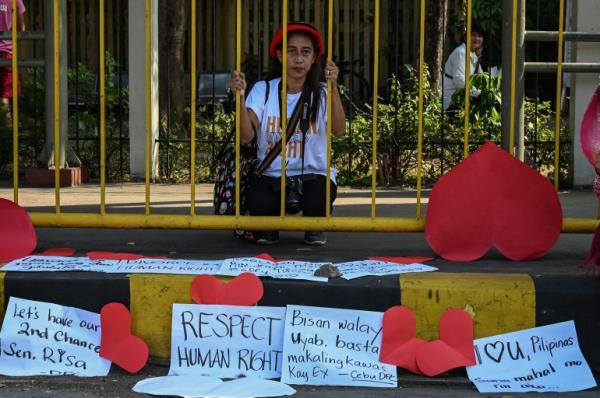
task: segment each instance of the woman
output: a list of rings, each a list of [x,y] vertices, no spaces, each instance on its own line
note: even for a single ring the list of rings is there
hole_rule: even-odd
[[[460,89],[464,89],[466,84],[466,43],[462,42],[449,56],[443,70],[443,107],[445,111],[452,111],[451,105],[453,93]],[[470,68],[470,75],[483,71],[480,61],[483,49],[484,35],[484,30],[478,22],[472,20],[471,29],[471,45]],[[479,95],[478,90],[471,88],[471,96],[476,97]]]
[[[304,134],[298,127],[287,144],[286,161],[286,176],[296,178],[288,182],[288,197],[286,210],[291,213],[290,200],[300,196],[299,208],[304,216],[321,217],[326,213],[325,201],[327,165],[327,87],[321,80],[322,71],[319,60],[324,48],[323,38],[314,26],[302,23],[289,23],[287,46],[287,111],[289,120],[304,89],[310,93],[308,102],[310,118],[308,129]],[[240,117],[242,142],[251,142],[256,136],[258,147],[258,158],[260,163],[272,147],[281,140],[280,88],[281,84],[283,52],[282,45],[283,33],[281,27],[271,41],[269,52],[271,63],[267,79],[256,83],[241,107]],[[261,176],[254,176],[247,191],[248,206],[251,215],[266,216],[280,215],[280,200],[281,156],[277,156]],[[332,83],[332,104],[331,120],[332,132],[336,137],[345,133],[345,116],[337,86],[338,69],[332,61],[327,61],[325,68],[325,78]],[[243,97],[247,86],[244,74],[234,70],[230,83],[231,89],[240,92]],[[255,232],[256,242],[260,244],[273,244],[279,241],[278,231]],[[311,245],[322,245],[326,243],[325,235],[320,232],[305,232],[304,243]],[[334,168],[331,172],[331,205],[336,196],[337,189]]]

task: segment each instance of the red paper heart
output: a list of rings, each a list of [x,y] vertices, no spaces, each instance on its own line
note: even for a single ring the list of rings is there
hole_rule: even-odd
[[[76,250],[73,248],[51,248],[46,250],[36,255],[41,256],[56,256],[67,257],[72,256],[75,254]]]
[[[395,257],[389,257],[385,256],[381,257],[376,256],[374,257],[368,257],[369,260],[380,261],[400,264],[403,265],[407,265],[417,263],[422,263],[434,260],[434,257],[417,256]]]
[[[416,355],[418,350],[427,343],[426,341],[415,337],[416,327],[416,320],[414,314],[408,307],[402,306],[395,306],[385,311],[383,318],[383,326],[381,348],[379,358],[381,362],[395,365],[406,369],[418,374],[421,374],[416,361]]]
[[[262,282],[255,274],[249,273],[242,273],[226,283],[211,275],[199,275],[193,280],[190,291],[193,301],[199,304],[211,304],[230,305],[249,306],[254,305],[263,297],[264,290]]]
[[[101,339],[100,356],[111,361],[128,372],[135,373],[142,369],[147,362],[149,355],[149,350],[147,344],[140,338],[131,334],[131,316],[128,309],[123,305],[119,303],[109,303],[102,308],[100,313],[101,323]]]
[[[545,255],[555,243],[560,234],[562,223],[562,211],[558,197],[551,183],[538,173],[495,145],[488,142],[441,178],[433,188],[428,204],[425,232],[426,238],[432,249],[443,258],[453,261],[471,261],[480,258],[494,245],[504,256],[515,261],[535,259]]]
[[[1,198],[0,199],[0,263],[5,263],[31,254],[37,245],[36,237],[36,233],[30,218],[23,208],[11,201]]]
[[[591,98],[583,117],[580,132],[580,143],[583,151],[586,157],[593,167],[597,155],[600,151],[600,86],[599,84]]]
[[[417,353],[416,358],[417,365],[423,374],[431,377],[438,375],[454,368],[473,365],[475,364],[475,358],[473,344],[473,322],[470,314],[465,311],[457,309],[450,309],[445,312],[440,319],[439,328],[440,339],[428,343],[420,347]]]

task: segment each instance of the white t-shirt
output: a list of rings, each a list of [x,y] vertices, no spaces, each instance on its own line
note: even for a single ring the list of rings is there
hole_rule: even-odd
[[[455,91],[462,88],[464,89],[466,84],[465,69],[465,64],[466,44],[464,43],[455,48],[448,58],[444,67],[443,86],[443,107],[445,111],[450,105],[452,97]],[[480,64],[477,68],[477,72],[475,70],[478,58],[475,52],[471,52],[470,63],[470,74],[481,72],[482,70]]]
[[[281,140],[280,108],[278,90],[280,78],[276,78],[268,82],[269,86],[269,96],[265,104],[266,81],[260,81],[255,84],[246,99],[246,107],[252,110],[257,115],[259,122],[259,127],[257,136],[258,152],[258,159],[260,163],[275,143]],[[326,125],[327,119],[326,104],[327,92],[323,85],[316,120],[316,127],[312,122],[306,134],[305,140],[304,163],[304,174],[315,174],[326,175],[327,165],[327,132]],[[291,176],[302,174],[302,133],[298,124],[295,133],[288,142],[286,156],[286,175]],[[281,177],[281,156],[278,156],[263,174],[267,176],[276,177]],[[287,111],[289,120],[301,95],[301,92],[287,95]],[[331,180],[336,183],[336,170],[331,167]]]

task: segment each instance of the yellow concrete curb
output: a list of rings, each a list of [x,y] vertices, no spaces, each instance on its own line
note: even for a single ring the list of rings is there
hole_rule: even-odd
[[[532,278],[526,274],[437,273],[408,274],[400,277],[401,303],[412,309],[416,316],[417,324],[417,337],[429,340],[438,338],[438,322],[443,312],[451,307],[467,310],[473,316],[475,339],[535,327],[536,317],[536,297],[535,288]]]
[[[132,274],[130,278],[130,310],[132,318],[132,332],[141,338],[148,344],[151,356],[162,358],[170,358],[170,352],[172,313],[173,303],[184,304],[192,303],[190,292],[190,287],[195,276],[190,275]],[[229,281],[231,277],[218,277],[224,281]]]

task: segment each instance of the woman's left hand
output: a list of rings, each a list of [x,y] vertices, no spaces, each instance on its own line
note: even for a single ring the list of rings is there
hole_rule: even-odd
[[[339,69],[332,60],[327,60],[325,68],[325,75],[326,79],[330,81],[335,85],[337,81],[339,74]]]

